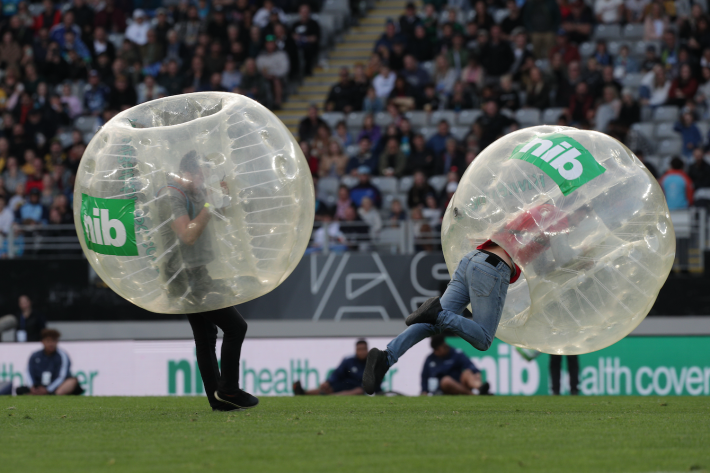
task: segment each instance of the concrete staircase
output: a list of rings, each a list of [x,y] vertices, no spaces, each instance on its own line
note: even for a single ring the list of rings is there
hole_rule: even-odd
[[[296,93],[291,95],[283,105],[281,110],[275,112],[293,134],[297,135],[298,122],[306,116],[308,107],[311,103],[316,103],[321,110],[330,89],[338,80],[339,69],[344,66],[352,67],[357,62],[367,63],[376,41],[384,31],[384,26],[387,19],[392,18],[395,22],[403,12],[405,0],[379,0],[365,18],[360,19],[358,26],[352,27],[338,44],[328,54],[327,66],[315,68],[313,76],[307,77]]]

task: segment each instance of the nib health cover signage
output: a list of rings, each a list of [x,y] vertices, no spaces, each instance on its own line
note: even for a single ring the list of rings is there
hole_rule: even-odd
[[[580,369],[580,394],[585,395],[710,395],[710,337],[629,337],[606,349],[579,357]],[[201,374],[196,362],[193,340],[176,340],[172,341],[132,341],[60,342],[60,347],[68,353],[72,362],[72,374],[77,377],[88,395],[156,396],[167,395],[204,395]],[[243,345],[240,372],[240,383],[243,388],[260,396],[292,396],[292,382],[300,381],[305,389],[316,388],[340,362],[343,358],[354,354],[356,338],[318,338],[314,339],[247,339]],[[496,340],[489,351],[479,352],[458,338],[448,339],[449,344],[464,351],[480,369],[496,395],[549,395],[549,355],[544,354],[531,361],[525,360],[515,348]],[[407,353],[389,372],[383,383],[383,389],[409,395],[419,395],[422,365],[431,350],[426,340]],[[15,387],[26,383],[27,363],[31,354],[42,348],[40,343],[2,343],[0,347],[0,381],[12,381]],[[368,338],[369,347],[384,348],[389,340],[385,338]],[[563,361],[562,394],[570,391]],[[219,354],[221,339],[216,346]]]

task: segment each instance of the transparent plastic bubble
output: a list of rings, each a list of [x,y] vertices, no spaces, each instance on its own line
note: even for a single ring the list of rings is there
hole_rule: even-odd
[[[99,131],[89,145],[80,164],[76,179],[74,214],[80,242],[89,262],[106,284],[123,297],[141,307],[157,313],[192,313],[217,309],[242,303],[270,292],[288,277],[300,260],[307,246],[313,224],[315,203],[313,183],[307,162],[290,132],[271,111],[244,96],[228,93],[196,93],[161,99],[137,106],[118,114]]]
[[[510,285],[496,336],[507,343],[555,354],[581,354],[605,348],[629,334],[647,315],[672,267],[675,255],[675,234],[663,193],[658,183],[629,149],[615,139],[601,133],[566,127],[538,126],[517,131],[498,140],[478,155],[466,171],[446,211],[442,226],[442,245],[449,272],[453,273],[462,257],[489,239],[500,245],[523,270],[519,280]]]

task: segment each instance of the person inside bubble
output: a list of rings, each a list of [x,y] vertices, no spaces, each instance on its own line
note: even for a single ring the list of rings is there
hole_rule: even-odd
[[[166,249],[171,249],[170,254],[162,269],[164,280],[167,285],[169,297],[183,300],[189,304],[209,303],[209,299],[221,299],[229,288],[211,279],[206,266],[215,260],[215,248],[214,229],[209,224],[212,218],[221,216],[223,209],[215,206],[212,194],[230,195],[227,182],[221,181],[219,192],[205,185],[205,177],[200,165],[200,160],[195,150],[191,150],[183,156],[180,162],[178,172],[169,175],[168,185],[158,190],[158,197],[166,196],[160,202],[160,221],[171,220],[170,226],[164,225],[161,229]]]

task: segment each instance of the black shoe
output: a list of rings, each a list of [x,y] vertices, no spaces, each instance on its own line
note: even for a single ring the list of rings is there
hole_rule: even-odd
[[[292,387],[294,395],[306,395],[305,391],[302,386],[300,381],[297,381],[293,383]]]
[[[435,324],[439,313],[442,309],[439,297],[432,297],[424,302],[417,310],[408,316],[405,322],[408,327],[416,323],[422,323]]]
[[[389,368],[389,364],[386,353],[376,348],[372,348],[369,352],[367,358],[365,370],[363,374],[363,387],[366,393],[372,395],[379,388]]]
[[[491,394],[490,391],[490,385],[488,382],[484,382],[479,389],[479,394],[482,395],[487,395]]]
[[[230,395],[216,391],[214,394],[216,399],[226,405],[238,408],[253,408],[259,404],[258,398],[240,389],[239,389],[236,394]]]
[[[212,411],[215,412],[233,412],[245,410],[244,408],[237,407],[225,404],[222,404],[222,406],[212,407]]]

